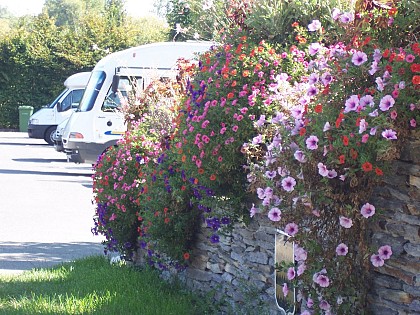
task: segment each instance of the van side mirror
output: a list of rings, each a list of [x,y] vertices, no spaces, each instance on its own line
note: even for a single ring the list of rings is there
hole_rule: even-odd
[[[57,111],[60,112],[62,111],[62,106],[61,102],[57,102],[56,107],[57,105]]]
[[[120,77],[118,75],[114,75],[113,78],[112,82],[112,86],[111,88],[113,93],[116,93],[118,90]]]

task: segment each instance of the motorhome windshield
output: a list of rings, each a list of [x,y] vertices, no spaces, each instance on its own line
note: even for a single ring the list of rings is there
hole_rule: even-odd
[[[68,90],[68,88],[65,88],[53,102],[46,107],[50,108],[54,108],[55,107],[57,103],[61,98]]]
[[[93,71],[88,83],[84,94],[79,106],[79,111],[85,112],[89,111],[93,108],[95,101],[102,86],[104,82],[106,77],[106,73],[102,71]]]

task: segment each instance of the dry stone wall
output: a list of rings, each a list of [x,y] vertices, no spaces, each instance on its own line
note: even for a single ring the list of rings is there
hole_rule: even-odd
[[[372,314],[378,315],[409,315],[420,314],[420,132],[413,133],[408,144],[404,147],[400,159],[392,163],[392,175],[384,179],[384,184],[375,190],[372,202],[377,208],[382,209],[382,213],[378,216],[371,231],[372,245],[392,245],[393,257],[386,261],[383,267],[375,268],[369,301]],[[268,218],[257,215],[248,226],[236,225],[230,235],[220,238],[219,244],[210,244],[205,227],[192,253],[193,260],[191,266],[179,275],[189,287],[196,291],[214,294],[216,300],[227,300],[226,312],[237,314],[280,314],[275,299],[275,261],[275,240],[276,228]],[[137,257],[142,257],[141,252]]]

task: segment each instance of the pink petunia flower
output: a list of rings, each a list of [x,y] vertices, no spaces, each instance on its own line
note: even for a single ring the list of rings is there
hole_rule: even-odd
[[[359,134],[361,134],[365,131],[366,131],[368,124],[365,119],[361,119],[359,125]]]
[[[317,43],[311,43],[308,48],[308,53],[312,56],[317,54],[322,48],[322,47],[319,43],[315,42]]]
[[[287,272],[287,276],[288,280],[293,280],[295,278],[296,274],[295,269],[294,267],[290,267]]]
[[[271,221],[275,221],[276,222],[280,221],[281,217],[281,212],[279,208],[275,207],[274,207],[268,212],[268,216]]]
[[[321,29],[322,25],[321,27],[321,22],[318,20],[313,20],[308,26],[308,30],[311,32],[317,31],[317,30]]]
[[[390,109],[390,108],[394,106],[395,102],[394,98],[390,95],[385,95],[381,100],[379,106],[379,107],[382,111],[386,111]]]
[[[375,207],[369,203],[367,203],[363,205],[361,209],[361,213],[363,217],[368,218],[374,215],[375,213]]]
[[[311,135],[311,136],[307,138],[306,143],[308,149],[311,150],[316,150],[318,147],[318,143],[319,139],[315,135]]]
[[[364,52],[360,51],[357,51],[353,54],[352,59],[352,63],[357,66],[359,66],[366,62],[367,60],[367,56]]]
[[[296,234],[298,231],[298,225],[293,222],[292,223],[288,223],[285,228],[285,232],[291,236],[297,235]]]
[[[396,111],[394,110],[392,111],[391,111],[390,115],[391,119],[395,120],[396,119],[398,115]]]
[[[339,16],[341,22],[347,24],[352,22],[354,18],[354,14],[353,14],[350,12],[346,12],[342,14],[341,13],[340,18]]]
[[[296,151],[295,151],[294,155],[295,159],[301,163],[305,163],[307,161],[306,158],[306,157],[303,151],[299,150],[298,150]]]
[[[287,283],[284,283],[282,289],[284,297],[285,297],[287,296],[289,291],[288,288]]]
[[[297,271],[297,276],[299,276],[303,274],[306,269],[306,265],[304,263],[300,263],[298,266]]]
[[[328,176],[328,170],[326,166],[322,163],[320,163],[322,162],[318,163],[318,171],[320,175],[324,177]]]
[[[362,137],[361,142],[363,143],[367,143],[369,138],[369,134],[364,134]]]
[[[323,132],[325,132],[331,129],[330,123],[327,121],[324,126],[323,128]]]
[[[306,304],[306,305],[308,308],[312,308],[314,304],[314,302],[312,298],[308,297]]]
[[[359,105],[359,97],[356,95],[352,95],[346,100],[345,105],[344,113],[347,113],[351,111],[356,111]]]
[[[340,225],[344,227],[345,228],[351,228],[353,224],[351,219],[343,216],[340,216],[339,221],[340,221]]]
[[[295,244],[294,247],[294,252],[295,260],[299,262],[300,261],[305,261],[307,258],[307,251],[301,247]]]
[[[320,309],[327,311],[330,310],[331,307],[329,303],[325,300],[321,300],[319,304]]]
[[[338,245],[336,249],[336,254],[339,256],[343,256],[347,255],[348,251],[348,246],[346,244],[342,243]]]
[[[329,278],[324,274],[318,274],[314,282],[318,284],[319,286],[324,287],[324,288],[329,286],[330,282],[329,283]]]
[[[384,260],[386,260],[390,258],[392,254],[392,251],[391,246],[387,245],[383,245],[385,246],[381,246],[378,250],[379,257]]]
[[[370,259],[372,264],[376,267],[380,267],[384,265],[384,260],[377,254],[373,254],[375,255],[372,255]]]
[[[381,135],[386,139],[389,140],[396,140],[397,138],[396,133],[397,135],[396,131],[395,131],[391,129],[387,129],[383,131]]]
[[[416,126],[416,121],[414,118],[410,120],[410,126],[413,128],[417,127]]]
[[[282,188],[286,191],[289,192],[293,191],[296,184],[296,180],[293,177],[289,176],[285,178],[281,181]]]
[[[414,62],[415,58],[415,56],[411,54],[407,54],[406,56],[406,60],[409,64],[410,63]]]
[[[363,108],[363,110],[366,106],[373,107],[374,105],[374,100],[372,96],[370,95],[365,95],[361,97],[359,101],[359,106]]]

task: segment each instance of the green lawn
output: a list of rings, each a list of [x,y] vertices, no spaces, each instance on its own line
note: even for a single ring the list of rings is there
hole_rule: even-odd
[[[29,271],[19,275],[0,275],[0,314],[70,314],[133,315],[137,314],[146,315],[155,315],[210,314],[214,313],[207,305],[211,304],[185,290],[178,284],[169,284],[161,280],[156,273],[151,270],[139,270],[122,265],[111,265],[105,257],[94,256],[61,265],[54,268]]]

